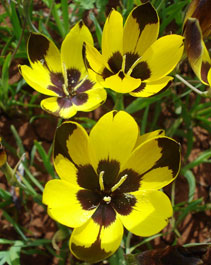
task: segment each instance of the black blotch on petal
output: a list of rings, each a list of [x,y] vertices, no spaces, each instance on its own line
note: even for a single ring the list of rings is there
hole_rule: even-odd
[[[90,90],[94,85],[96,83],[89,81],[91,80],[86,79],[88,80],[86,80],[80,85],[81,86],[77,88],[77,92],[81,92],[79,93],[84,92]]]
[[[125,216],[130,214],[133,208],[133,207],[136,203],[136,199],[133,195],[129,194],[118,194],[112,198],[112,205],[115,210],[120,214]]]
[[[105,79],[113,75],[113,73],[105,67],[103,70],[101,76],[102,74],[103,79]]]
[[[185,42],[188,58],[196,59],[201,55],[202,51],[202,39],[200,30],[196,19],[189,19],[185,24],[184,37],[185,35]]]
[[[36,61],[44,60],[43,61],[44,64],[45,62],[44,57],[45,57],[49,48],[50,43],[49,40],[42,35],[32,33],[29,38],[28,45],[28,52],[30,59],[33,63]]]
[[[204,82],[208,83],[208,78],[207,80],[208,73],[211,67],[210,63],[208,62],[202,62],[201,69],[201,78]]]
[[[108,63],[108,64],[110,68],[113,72],[114,73],[118,73],[122,67],[122,56],[120,52],[116,52],[109,58]]]
[[[84,210],[91,210],[97,207],[98,204],[100,203],[101,197],[98,193],[88,190],[79,190],[77,194],[77,198],[80,202],[81,205]]]
[[[151,72],[148,66],[147,62],[143,61],[139,63],[134,67],[134,68],[131,74],[132,77],[141,79],[142,81],[148,79],[150,77],[151,73]]]
[[[74,88],[79,81],[81,75],[80,71],[76,70],[78,69],[70,68],[72,69],[67,69],[67,73],[68,85],[70,88]]]
[[[88,94],[84,93],[77,93],[72,99],[72,101],[75,105],[80,106],[78,105],[82,105],[87,102],[88,98]]]
[[[78,257],[80,257],[80,259],[89,263],[93,264],[99,261],[101,261],[105,259],[111,255],[111,252],[107,252],[103,249],[101,247],[101,242],[98,234],[98,237],[96,241],[89,247],[81,246],[77,246],[77,245],[73,243],[71,244],[71,248],[73,252]],[[100,232],[99,233],[100,235]]]
[[[121,185],[116,191],[116,192],[121,193],[137,191],[139,189],[140,185],[141,176],[138,173],[131,169],[126,169],[119,174],[117,182],[125,175],[127,175],[127,177],[123,183]],[[141,164],[141,161],[140,162]]]
[[[64,78],[62,73],[57,73],[51,72],[50,75],[51,82],[57,87],[60,88],[62,88],[64,83]]]
[[[120,167],[120,163],[118,161],[114,160],[101,160],[98,165],[97,172],[99,176],[100,172],[104,171],[103,179],[104,183],[104,186],[106,191],[110,189],[116,182],[117,177],[119,172]]]
[[[118,75],[122,80],[123,80],[125,76],[123,72],[121,70]]]
[[[129,72],[128,71],[136,60],[139,58],[139,55],[135,53],[131,53],[129,52],[127,53],[126,54],[125,69],[125,73]]]
[[[53,153],[54,159],[58,154],[62,154],[63,156],[67,158],[72,162],[73,162],[68,152],[67,145],[66,143],[69,138],[77,128],[77,125],[70,123],[64,123],[59,127],[57,128],[54,140],[54,155]]]
[[[148,3],[141,5],[134,9],[134,10],[132,13],[133,18],[136,19],[137,23],[138,23],[140,31],[140,33],[144,30],[145,26],[149,24],[154,24],[158,23],[158,18],[157,14],[155,10],[149,2]]]
[[[137,93],[140,92],[146,87],[146,83],[144,83],[142,82],[140,86],[131,92]]]
[[[97,223],[98,225],[102,226],[107,227],[113,223],[114,222],[116,218],[116,214],[114,210],[111,206],[112,205],[108,205],[105,203],[101,203],[92,216],[93,221]]]
[[[92,166],[88,164],[89,165],[78,166],[77,179],[78,185],[83,188],[94,191],[99,190],[100,190],[99,183],[99,178],[95,172]]]
[[[54,86],[50,85],[46,88],[58,94],[58,96],[63,97],[65,96],[64,91],[59,87]]]
[[[79,23],[79,28],[82,28],[83,24],[84,26],[82,19]]]

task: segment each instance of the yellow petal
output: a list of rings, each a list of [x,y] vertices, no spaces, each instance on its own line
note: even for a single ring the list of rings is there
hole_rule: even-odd
[[[123,52],[123,19],[120,13],[114,10],[113,9],[106,20],[103,30],[102,39],[102,54],[106,61],[108,61],[112,56],[115,52],[119,52],[121,55]]]
[[[117,250],[120,245],[123,234],[123,227],[118,217],[108,226],[100,225],[91,218],[82,226],[78,228],[74,229],[70,239],[70,250],[78,259],[92,263],[98,262],[107,258],[113,254]]]
[[[40,68],[42,69],[47,67],[50,72],[59,73],[63,72],[62,71],[61,60],[60,54],[58,49],[55,45],[50,39],[43,35],[38,33],[32,33],[29,38],[27,46],[28,56],[32,68]]]
[[[151,139],[155,138],[159,136],[165,136],[165,131],[161,129],[160,130],[156,130],[152,132],[146,133],[142,135],[140,135],[137,139],[136,145],[135,147],[139,146],[139,145],[148,140]]]
[[[140,183],[139,189],[142,190],[159,189],[167,185],[175,179],[178,174],[180,167],[181,160],[180,153],[180,146],[177,142],[170,138],[163,136],[158,137],[150,139],[145,141],[136,148],[129,159],[124,165],[124,169],[131,169],[139,175],[139,179]]]
[[[43,196],[43,203],[48,206],[48,214],[55,220],[64,225],[71,227],[78,227],[85,223],[92,215],[95,209],[85,210],[83,209],[81,204],[77,197],[78,189],[73,185],[69,182],[54,179],[54,180],[49,181],[46,185],[44,189]]]
[[[139,87],[141,83],[141,80],[139,79],[134,78],[128,75],[125,75],[121,72],[120,72],[105,79],[105,81],[101,83],[106,87],[109,88],[119,93],[128,93]]]
[[[150,82],[162,79],[162,78],[168,74],[173,70],[180,60],[183,53],[184,46],[183,43],[183,37],[181,36],[172,34],[167,36],[162,37],[153,43],[146,51],[143,55],[138,64],[145,68],[148,68],[149,72],[149,75],[145,78],[147,82]],[[131,74],[132,78],[133,77],[133,73],[136,69],[137,65]],[[138,78],[138,76],[135,77]]]
[[[129,53],[137,53],[140,57],[150,45],[157,39],[159,31],[159,18],[156,11],[150,3],[148,2],[137,7],[132,10],[127,19],[124,27],[123,40],[123,48],[124,54]]]
[[[58,116],[65,119],[71,118],[73,116],[77,113],[77,110],[70,100],[65,98],[51,97],[41,101],[41,107],[46,111],[53,115]]]
[[[89,30],[84,24],[81,20],[72,28],[65,38],[62,44],[61,49],[61,57],[64,69],[64,71],[70,69],[77,69],[81,74],[81,80],[86,73],[85,67],[82,56],[82,51],[83,43],[86,42],[90,44],[91,45],[93,45],[93,41],[92,36]]]
[[[133,96],[136,97],[149,97],[154,95],[161,91],[162,89],[166,87],[171,80],[173,80],[173,77],[167,76],[166,76],[158,80],[146,83],[144,82],[142,82],[140,86],[129,94]]]
[[[94,167],[96,169],[100,160],[115,160],[118,162],[122,163],[127,160],[130,154],[133,149],[137,139],[138,135],[138,127],[134,119],[128,114],[125,112],[122,111],[118,112],[110,112],[104,115],[97,123],[93,128],[90,133],[90,155],[92,158],[92,164]]]
[[[163,192],[151,190],[146,191],[136,192],[133,193],[136,199],[136,203],[133,207],[132,211],[127,215],[122,215],[118,214],[119,217],[124,226],[131,232],[136,235],[145,237],[153,235],[161,231],[168,223],[168,218],[170,218],[173,214],[171,203],[169,199]]]

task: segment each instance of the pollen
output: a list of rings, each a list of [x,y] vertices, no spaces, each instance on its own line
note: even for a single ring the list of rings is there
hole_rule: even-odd
[[[111,197],[109,196],[104,196],[103,199],[106,203],[107,204],[109,204],[111,201]]]

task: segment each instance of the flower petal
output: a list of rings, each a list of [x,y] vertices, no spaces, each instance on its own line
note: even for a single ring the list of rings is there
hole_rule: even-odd
[[[96,170],[98,166],[99,161],[104,160],[115,160],[121,163],[125,162],[128,158],[136,142],[138,135],[138,127],[134,119],[130,115],[123,111],[117,112],[112,111],[104,115],[97,123],[93,128],[90,133],[90,155],[92,159],[92,164]]]
[[[107,95],[107,94],[105,90],[106,89],[100,88],[98,84],[97,84],[93,86],[93,88],[84,93],[87,97],[87,101],[82,104],[78,104],[80,103],[80,97],[82,93],[78,94],[79,100],[77,100],[73,99],[73,103],[76,107],[78,111],[82,111],[86,112],[91,111],[97,108],[105,102]]]
[[[50,74],[50,73],[47,68],[39,68],[33,69],[30,67],[26,65],[19,65],[19,70],[21,74],[27,83],[33,88],[37,91],[43,94],[50,96],[58,96],[60,93],[56,91],[51,81]],[[39,79],[37,78],[39,75]]]
[[[129,159],[125,164],[123,169],[130,169],[139,174],[139,178],[140,184],[139,189],[142,190],[159,189],[167,185],[175,179],[178,174],[180,167],[181,160],[180,153],[180,146],[177,142],[170,138],[163,136],[159,137],[150,139],[145,141],[135,149]],[[129,176],[127,180],[129,182]]]
[[[185,41],[188,59],[191,66],[196,75],[200,80],[202,82],[207,85],[208,83],[207,76],[208,72],[211,67],[211,60],[209,56],[208,50],[207,50],[202,38],[202,35],[200,27],[198,22],[197,19],[188,19],[185,25],[185,32],[184,30]]]
[[[139,57],[143,54],[148,47],[157,39],[159,31],[159,18],[156,11],[150,3],[148,2],[137,7],[132,10],[127,19],[124,27],[123,40],[123,48],[124,54],[129,53],[138,53]]]
[[[79,124],[75,122],[65,122],[60,126],[58,127],[55,134],[54,143],[54,155],[53,153],[54,160],[54,164],[56,168],[56,170],[58,170],[57,166],[59,166],[56,159],[58,155],[61,155],[68,160],[71,161],[78,166],[81,166],[89,164],[88,143],[88,136],[84,128]],[[62,171],[61,173],[61,178],[62,176]]]
[[[84,24],[81,20],[72,28],[65,38],[62,44],[61,49],[61,57],[64,69],[64,72],[69,69],[75,69],[81,73],[81,80],[86,73],[85,67],[82,56],[82,51],[83,43],[85,42],[89,43],[93,46],[93,41],[92,36],[89,30]]]
[[[85,223],[92,215],[96,209],[84,210],[80,202],[77,197],[78,190],[75,186],[68,182],[61,180],[54,179],[54,180],[49,181],[46,185],[44,189],[43,196],[43,203],[48,206],[48,214],[55,220],[59,222],[64,225],[71,227],[78,227]]]
[[[70,99],[65,98],[51,97],[41,101],[41,107],[46,111],[56,116],[66,119],[70,118],[76,114],[77,112],[76,108],[74,107]]]
[[[28,56],[32,68],[42,68],[40,69],[46,68],[51,72],[57,73],[61,73],[62,72],[61,61],[60,53],[57,47],[56,46],[50,39],[43,35],[38,33],[32,33],[29,38],[27,46]]]
[[[167,76],[166,76],[158,80],[151,82],[147,82],[149,83],[142,82],[140,86],[129,94],[133,96],[136,97],[149,97],[154,95],[161,91],[162,89],[166,87],[171,80],[173,80],[173,77]]]
[[[70,250],[78,259],[92,263],[98,262],[105,259],[113,254],[117,250],[120,245],[123,234],[123,227],[119,219],[115,217],[112,223],[108,226],[101,225],[93,220],[93,218],[89,219],[87,223],[82,226],[78,228],[74,229],[70,239]]]
[[[138,63],[145,63],[150,72],[150,74],[148,78],[146,78],[146,81],[149,82],[155,81],[161,79],[168,74],[173,70],[180,60],[183,53],[184,46],[183,43],[183,37],[181,36],[172,34],[167,36],[162,37],[154,42],[146,51],[143,55],[141,59]],[[133,72],[132,71],[131,76],[133,76]],[[136,69],[135,67],[134,70]]]
[[[162,230],[168,223],[168,218],[170,218],[173,214],[171,203],[169,199],[163,192],[151,190],[146,191],[136,192],[133,193],[136,199],[136,204],[132,207],[132,211],[127,215],[122,215],[118,214],[119,217],[124,226],[131,232],[135,234],[135,235],[147,237],[155,234]]]
[[[119,93],[127,93],[132,91],[141,85],[141,80],[139,79],[134,78],[128,75],[124,75],[123,72],[120,72],[116,74],[106,78],[104,82],[102,82],[103,86],[109,88]]]
[[[208,81],[210,88],[211,86],[211,67],[210,69],[207,76]]]
[[[165,136],[165,131],[161,129],[160,130],[156,130],[152,132],[146,133],[142,135],[140,135],[137,139],[136,145],[135,148],[137,147],[144,142],[150,139],[156,138],[160,136]]]
[[[118,52],[122,55],[123,51],[123,20],[122,15],[118,12],[114,10],[113,9],[106,20],[103,30],[102,37],[102,54],[106,61],[108,61],[111,56],[115,53]]]

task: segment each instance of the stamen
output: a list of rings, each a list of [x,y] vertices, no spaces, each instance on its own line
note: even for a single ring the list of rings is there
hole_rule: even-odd
[[[100,190],[103,191],[104,189],[104,184],[103,179],[104,171],[101,171],[99,175],[99,180]]]
[[[140,56],[133,64],[130,68],[127,73],[129,75],[131,75],[132,72],[135,67],[139,62],[141,58]]]
[[[64,73],[63,71],[64,77],[64,79],[63,90],[66,96],[69,96],[69,93],[67,89],[68,85],[68,81],[67,74],[66,66],[63,62]]]
[[[125,181],[128,176],[126,173],[124,176],[122,176],[118,183],[115,184],[111,189],[112,193],[114,191],[121,186],[121,184]]]
[[[109,204],[111,201],[111,197],[109,196],[104,196],[103,199],[106,203],[107,204]]]
[[[88,75],[87,75],[73,88],[75,92],[76,90],[77,92],[78,87],[79,87],[83,84],[86,79],[87,79]]]
[[[125,70],[126,56],[126,55],[123,56],[122,68],[123,74]]]

